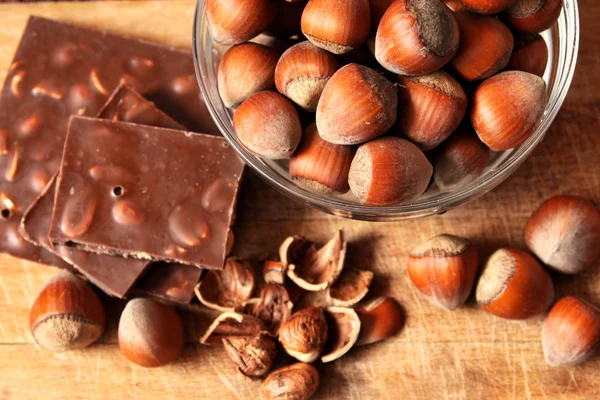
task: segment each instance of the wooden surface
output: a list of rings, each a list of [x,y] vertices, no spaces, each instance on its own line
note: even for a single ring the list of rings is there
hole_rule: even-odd
[[[578,194],[600,202],[600,145],[599,74],[600,40],[594,27],[600,12],[593,0],[580,2],[582,14],[582,42],[579,65],[568,98],[546,138],[520,170],[493,192],[446,215],[423,220],[393,223],[371,223],[342,220],[309,209],[278,194],[251,174],[244,184],[239,209],[234,253],[257,260],[275,252],[279,243],[290,234],[302,234],[322,242],[338,228],[344,228],[350,241],[348,258],[353,265],[368,267],[376,272],[375,288],[398,299],[406,309],[407,323],[401,334],[389,341],[352,351],[338,362],[320,367],[322,382],[317,399],[600,399],[600,387],[597,383],[600,360],[569,368],[549,368],[544,363],[540,340],[541,319],[514,323],[491,317],[477,309],[472,298],[466,307],[451,314],[429,306],[411,285],[404,268],[408,251],[426,237],[445,232],[469,237],[482,247],[484,256],[501,245],[524,247],[523,228],[528,216],[544,198],[561,193]],[[168,367],[147,370],[128,363],[120,353],[114,337],[120,304],[110,301],[110,326],[101,343],[83,351],[53,355],[34,344],[27,327],[29,306],[46,280],[54,273],[52,269],[0,255],[0,399],[162,399],[236,399],[257,398],[259,383],[248,383],[235,374],[221,349],[200,346],[196,341],[209,321],[207,313],[185,315],[189,343],[180,361]],[[3,80],[29,13],[92,25],[190,47],[194,1],[139,2],[14,5],[0,5],[0,80]],[[577,293],[600,305],[600,270],[574,277],[557,279],[557,294]]]

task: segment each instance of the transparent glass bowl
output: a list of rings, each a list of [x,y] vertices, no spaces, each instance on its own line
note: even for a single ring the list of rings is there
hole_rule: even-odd
[[[222,133],[243,160],[267,182],[283,193],[296,200],[331,214],[347,218],[367,220],[396,220],[423,217],[442,213],[478,197],[493,189],[507,178],[524,162],[534,149],[542,140],[561,107],[572,80],[576,64],[580,31],[577,0],[564,0],[564,7],[557,23],[554,27],[542,34],[548,45],[549,51],[549,59],[544,78],[548,85],[549,98],[543,116],[531,137],[519,147],[505,152],[491,153],[490,161],[484,172],[476,179],[467,183],[455,190],[442,192],[433,185],[419,198],[408,203],[392,206],[378,207],[361,205],[350,193],[342,196],[315,194],[302,189],[294,184],[288,176],[287,162],[266,160],[255,155],[245,148],[234,133],[232,122],[232,111],[226,108],[220,98],[217,85],[217,71],[219,60],[226,48],[213,44],[204,13],[205,0],[198,0],[194,25],[193,49],[196,72],[201,91],[211,115]]]

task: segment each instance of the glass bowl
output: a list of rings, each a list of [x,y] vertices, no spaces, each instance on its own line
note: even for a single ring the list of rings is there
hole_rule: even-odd
[[[287,162],[266,160],[255,155],[245,148],[235,135],[232,123],[232,111],[226,108],[220,98],[217,86],[217,70],[220,57],[227,48],[213,43],[204,13],[205,0],[198,0],[195,17],[193,33],[193,44],[194,60],[198,82],[210,114],[222,133],[243,160],[267,182],[286,195],[296,200],[331,214],[348,218],[366,220],[396,220],[423,217],[442,213],[476,198],[493,189],[511,175],[527,158],[544,137],[562,105],[572,80],[576,64],[580,32],[578,6],[576,0],[564,0],[564,6],[558,21],[552,29],[542,33],[549,50],[549,59],[544,78],[548,86],[549,97],[544,113],[533,134],[520,147],[504,152],[492,152],[488,165],[482,174],[477,178],[452,191],[441,191],[433,185],[419,198],[408,203],[397,205],[381,207],[362,205],[351,194],[341,195],[326,195],[311,193],[295,185],[288,176]]]

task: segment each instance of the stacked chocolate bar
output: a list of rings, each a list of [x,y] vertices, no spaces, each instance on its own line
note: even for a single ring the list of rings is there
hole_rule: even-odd
[[[181,303],[189,303],[203,267],[221,269],[232,240],[231,227],[243,164],[217,131],[200,97],[195,79],[191,52],[39,18],[33,16],[28,23],[3,87],[0,104],[0,251],[19,257],[62,268],[73,268],[111,296],[124,297],[135,292]]]

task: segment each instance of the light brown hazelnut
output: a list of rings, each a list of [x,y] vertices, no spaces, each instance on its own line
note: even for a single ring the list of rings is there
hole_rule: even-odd
[[[261,386],[260,395],[260,400],[308,400],[314,395],[318,388],[320,383],[319,374],[315,367],[309,364],[303,363],[296,363],[276,370],[269,374]]]
[[[265,333],[260,333],[259,335],[251,337],[234,337],[236,336],[222,338],[222,340],[226,353],[236,370],[249,379],[259,379],[265,376],[271,369],[274,363],[277,353],[277,348],[273,339]]]
[[[205,13],[212,36],[215,41],[223,45],[232,45],[246,42],[261,33],[273,20],[276,13],[276,9],[270,0],[207,0],[205,6]]]
[[[322,352],[326,342],[328,331],[328,326],[323,311],[320,307],[309,307],[296,312],[292,316],[288,321],[281,326],[279,333],[279,340],[286,352],[291,356],[300,361],[310,363],[318,359]]]

